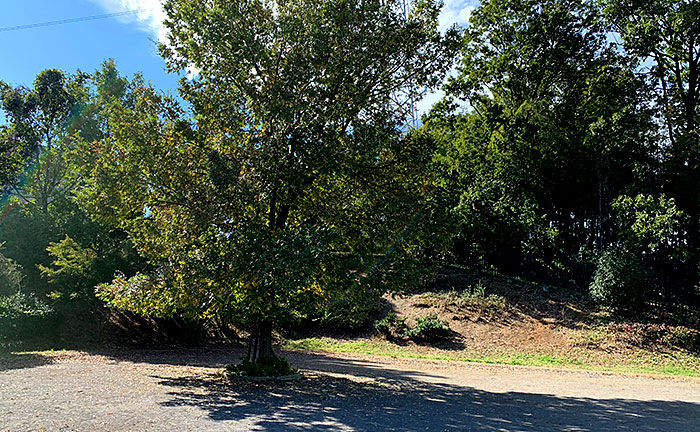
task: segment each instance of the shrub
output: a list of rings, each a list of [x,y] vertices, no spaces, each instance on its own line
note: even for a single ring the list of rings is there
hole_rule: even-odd
[[[33,294],[25,294],[21,292],[17,292],[10,296],[0,296],[0,319],[14,319],[24,317],[39,317],[47,315],[51,312],[51,308],[37,299]]]
[[[589,290],[592,297],[597,303],[612,308],[615,313],[626,315],[644,312],[646,308],[646,303],[655,289],[655,279],[653,273],[642,261],[638,256],[620,248],[616,248],[604,252],[599,259]]]
[[[240,364],[236,365],[227,365],[224,372],[237,376],[262,377],[268,377],[285,376],[294,374],[298,371],[291,367],[286,359],[282,357],[270,356],[252,362],[247,358],[243,358]]]
[[[365,302],[356,303],[344,301],[334,301],[325,306],[321,312],[320,321],[322,326],[335,330],[346,331],[356,331],[368,327],[371,322],[370,315],[376,313],[377,307],[377,303],[373,298]]]
[[[21,267],[12,260],[0,254],[0,296],[12,296],[20,290],[24,276],[21,271]]]
[[[406,331],[407,327],[405,322],[407,318],[398,316],[397,314],[392,312],[382,319],[375,322],[375,328],[382,334],[388,338],[393,338],[402,337]]]
[[[450,335],[450,330],[446,322],[438,318],[437,314],[430,314],[416,319],[416,326],[406,331],[404,335],[413,340],[424,341],[433,341],[446,338]]]
[[[683,326],[672,326],[665,324],[625,323],[623,324],[609,324],[609,331],[614,334],[616,338],[625,342],[639,347],[648,348],[678,348],[690,351],[700,351],[700,331]]]
[[[33,294],[28,295],[18,291],[12,295],[8,296],[0,296],[0,339],[12,339],[30,336],[36,336],[39,329],[47,330],[41,327],[50,326],[50,323],[46,323],[44,318],[52,312],[51,308],[37,299]]]
[[[676,347],[692,351],[700,351],[700,331],[682,326],[675,327],[671,327],[666,335],[664,339],[667,344]]]

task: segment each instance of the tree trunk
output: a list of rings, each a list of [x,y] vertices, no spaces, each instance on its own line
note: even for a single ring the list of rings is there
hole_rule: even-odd
[[[247,357],[250,362],[255,362],[268,357],[276,357],[272,349],[272,323],[269,321],[261,321],[257,323],[256,328],[251,334],[249,340]]]

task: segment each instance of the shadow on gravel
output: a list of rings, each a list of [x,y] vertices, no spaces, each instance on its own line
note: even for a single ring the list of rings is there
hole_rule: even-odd
[[[160,365],[207,367],[221,368],[230,363],[237,363],[246,351],[238,345],[229,346],[220,346],[189,348],[146,349],[142,348],[107,348],[103,347],[91,348],[76,348],[75,352],[83,352],[89,355],[104,356],[115,362],[129,362]],[[31,368],[56,363],[56,358],[37,353],[0,351],[0,373],[4,370]],[[38,349],[34,347],[21,346],[20,350]]]
[[[700,425],[700,405],[686,402],[642,401],[617,399],[601,400],[513,392],[496,393],[452,385],[424,382],[431,377],[421,373],[386,369],[385,365],[374,365],[316,355],[313,359],[313,370],[302,381],[266,383],[238,382],[228,383],[217,377],[159,378],[160,384],[169,388],[168,395],[170,399],[162,404],[168,407],[195,407],[205,411],[213,421],[230,423],[233,430],[242,427],[276,431],[289,430],[426,431],[594,431],[617,430],[644,431],[693,431]],[[336,374],[350,374],[353,379]],[[332,370],[335,376],[323,372]]]
[[[50,357],[37,354],[21,353],[17,354],[13,353],[0,353],[0,372],[15,369],[24,369],[42,366],[54,363],[54,359]]]
[[[86,350],[89,354],[105,356],[116,362],[129,362],[156,365],[187,366],[200,367],[223,368],[226,364],[237,363],[245,353],[245,348],[239,345],[212,345],[214,346],[169,348],[135,348],[131,347],[121,348],[106,348],[90,350]]]

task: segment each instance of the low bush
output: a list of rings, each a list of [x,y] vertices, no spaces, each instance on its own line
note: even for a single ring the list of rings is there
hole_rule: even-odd
[[[700,331],[686,327],[680,326],[672,327],[666,337],[667,344],[692,351],[700,351]]]
[[[8,296],[0,296],[0,339],[4,340],[35,336],[47,329],[43,328],[52,326],[45,318],[53,311],[50,307],[37,299],[34,295],[17,292]]]
[[[592,297],[596,302],[603,306],[610,307],[617,315],[632,315],[645,312],[647,304],[656,286],[655,279],[653,273],[642,261],[637,255],[620,248],[616,248],[604,252],[599,259],[589,290]]]
[[[467,308],[476,309],[483,313],[492,314],[500,314],[508,310],[508,303],[505,297],[495,294],[486,294],[485,286],[478,282],[475,286],[470,286],[460,293],[454,291],[449,293],[447,297],[448,301],[460,308]]]
[[[2,254],[0,254],[0,297],[6,297],[11,296],[19,291],[21,288],[24,277],[21,267],[12,260],[6,257]]]
[[[636,346],[647,348],[678,348],[690,351],[700,351],[700,331],[683,326],[672,326],[664,324],[652,324],[633,323],[629,324],[610,324],[610,330],[618,339]]]
[[[428,315],[417,318],[415,327],[409,329],[405,332],[405,336],[413,340],[431,342],[449,337],[451,332],[446,322],[438,318],[437,314],[430,314]]]
[[[382,319],[375,322],[375,327],[377,331],[389,339],[398,338],[407,338],[415,341],[428,342],[432,342],[449,337],[451,333],[447,322],[440,320],[437,314],[432,314],[421,316],[416,319],[416,324],[413,328],[406,324],[406,318],[398,315],[392,312]]]
[[[48,315],[51,311],[51,308],[37,299],[33,294],[25,294],[21,292],[16,292],[15,294],[8,296],[0,296],[0,319],[16,319],[24,317],[39,317]]]
[[[375,327],[378,332],[389,338],[398,338],[403,337],[407,329],[406,322],[405,324],[406,318],[398,316],[397,314],[392,312],[382,319],[375,322]]]

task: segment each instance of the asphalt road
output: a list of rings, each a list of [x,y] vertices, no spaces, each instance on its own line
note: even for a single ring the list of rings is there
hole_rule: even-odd
[[[124,351],[98,354],[70,353],[55,356],[29,355],[0,358],[0,431],[309,431],[667,431],[671,432],[700,431],[700,380],[689,378],[666,378],[517,367],[480,365],[452,362],[395,359],[354,355],[287,353],[292,363],[304,372],[304,379],[291,382],[228,382],[217,374],[218,368],[241,354],[225,349],[189,349],[161,351]]]

